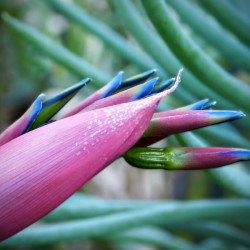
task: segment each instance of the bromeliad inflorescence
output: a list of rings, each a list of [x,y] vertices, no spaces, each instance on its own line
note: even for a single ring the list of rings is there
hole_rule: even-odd
[[[178,148],[158,149],[145,147],[172,134],[180,133],[215,124],[241,118],[244,113],[235,111],[216,111],[208,110],[213,104],[205,100],[178,109],[155,113],[156,108],[161,100],[176,89],[180,81],[181,70],[176,78],[158,83],[158,77],[142,83],[156,71],[151,70],[122,81],[122,71],[110,82],[81,103],[58,121],[53,121],[53,116],[91,79],[86,79],[72,86],[54,97],[44,101],[45,96],[43,94],[39,96],[25,114],[0,135],[0,239],[3,240],[18,232],[41,218],[58,206],[75,192],[91,178],[116,159],[122,156],[133,166],[144,168],[183,169],[198,169],[218,167],[241,160],[250,160],[250,151],[241,149],[211,148]]]

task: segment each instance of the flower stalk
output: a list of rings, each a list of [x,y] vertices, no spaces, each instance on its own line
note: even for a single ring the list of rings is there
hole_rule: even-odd
[[[157,83],[158,78],[154,78],[142,84],[137,85],[156,72],[152,70],[122,81],[123,72],[118,73],[116,77],[105,86],[93,94],[60,120],[52,122],[51,118],[84,86],[91,80],[87,78],[44,102],[41,94],[28,111],[16,122],[0,135],[0,156],[1,160],[0,173],[0,240],[4,240],[38,220],[54,209],[73,194],[90,179],[116,159],[123,155],[128,162],[136,167],[147,168],[160,168],[173,170],[186,169],[199,169],[219,167],[231,163],[243,160],[249,160],[249,151],[241,149],[213,148],[169,148],[165,149],[143,148],[131,148],[136,144],[144,143],[150,140],[159,140],[169,135],[231,120],[241,118],[244,113],[233,111],[214,111],[208,110],[213,104],[205,100],[179,109],[155,113],[160,101],[175,90],[179,84],[182,70],[178,73],[177,77]],[[134,84],[138,86],[126,89]],[[119,88],[127,90],[119,92]]]

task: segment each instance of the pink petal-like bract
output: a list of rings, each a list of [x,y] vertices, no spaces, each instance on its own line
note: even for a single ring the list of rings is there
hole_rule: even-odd
[[[147,82],[120,92],[114,95],[107,97],[103,99],[100,99],[91,104],[82,110],[81,112],[85,112],[105,107],[107,107],[123,103],[126,103],[132,101],[136,99],[137,95],[142,95],[142,97],[145,95],[150,94],[153,89],[155,83],[158,79],[159,78],[155,78]]]
[[[175,112],[162,112],[154,114],[154,115],[148,127],[144,133],[142,138],[138,142],[135,146],[147,146],[152,144],[165,138],[170,135],[189,131],[211,125],[239,119],[245,115],[240,111],[206,110],[197,110],[181,111],[175,110]]]
[[[119,72],[111,81],[100,89],[84,100],[74,108],[62,117],[64,118],[69,117],[78,113],[91,104],[100,99],[104,98],[108,96],[119,87],[122,81],[122,78],[123,72]]]
[[[44,97],[44,94],[42,94],[37,97],[37,98],[27,111],[14,123],[4,131],[0,134],[0,146],[8,142],[24,133],[26,128],[30,125],[32,124],[32,123],[35,119],[42,108],[42,101]]]
[[[0,147],[0,157],[1,161],[0,172],[0,240],[4,240],[38,220],[55,208],[68,198],[90,179],[117,158],[123,154],[136,143],[147,127],[161,99],[176,89],[180,80],[180,71],[175,84],[172,88],[161,93],[141,100],[100,109],[72,116],[34,130],[15,139]]]
[[[197,169],[203,169],[214,168],[224,166],[236,162],[250,159],[250,151],[248,150],[233,148],[222,148],[218,147],[198,148],[192,147],[194,148],[178,148],[179,152],[183,151],[183,155],[181,161],[180,159],[178,163],[182,163],[182,169],[190,169],[188,170]]]

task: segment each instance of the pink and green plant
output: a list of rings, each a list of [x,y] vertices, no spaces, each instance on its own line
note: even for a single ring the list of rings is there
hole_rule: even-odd
[[[33,105],[28,112],[2,134],[4,142],[0,149],[1,167],[1,175],[0,230],[1,240],[14,234],[38,220],[59,205],[74,193],[84,184],[101,170],[123,154],[137,142],[146,128],[157,107],[160,100],[176,89],[180,81],[180,72],[174,85],[170,89],[154,95],[149,95],[156,81],[151,79],[150,83],[136,89],[137,93],[132,90],[133,96],[127,90],[121,104],[115,105],[101,108],[77,114],[29,131],[36,120],[48,122],[51,118],[63,105],[59,105],[49,113],[42,113],[43,109],[49,109],[49,106],[68,98],[64,95],[60,94],[56,97],[41,103],[41,97],[38,98],[39,105]],[[105,95],[100,94],[102,90],[93,95],[94,98],[89,98],[88,105],[101,98],[105,97],[115,91],[121,83],[121,73],[105,88]],[[32,122],[26,118],[28,113],[32,118]],[[84,86],[88,79],[79,84]],[[68,92],[72,95],[72,89],[77,90],[73,87]],[[43,125],[37,122],[36,126]],[[119,97],[122,93],[114,95]]]
[[[171,79],[157,84],[158,78],[120,92],[119,89],[140,83],[148,78],[155,70],[151,70],[136,76],[129,80],[122,81],[122,73],[120,73],[104,87],[95,93],[58,121],[52,120],[53,116],[84,86],[91,80],[86,79],[72,86],[54,97],[44,101],[44,94],[40,95],[24,115],[0,135],[0,156],[1,160],[0,189],[0,239],[4,240],[43,217],[58,206],[77,191],[84,184],[104,168],[123,155],[128,162],[138,167],[147,168],[160,168],[172,170],[181,169],[201,169],[218,167],[241,160],[249,160],[250,151],[238,149],[202,148],[172,148],[164,149],[140,148],[129,149],[136,144],[143,144],[147,138],[147,145],[173,134],[187,131],[210,125],[241,118],[243,116],[242,112],[232,111],[210,111],[205,109],[212,106],[207,100],[175,110],[155,113],[157,107],[160,101],[176,89],[180,81],[181,70],[175,81]],[[166,90],[169,85],[173,86]]]
[[[179,170],[193,170],[202,169],[215,168],[227,165],[236,162],[250,160],[250,150],[227,148],[214,147],[196,148],[198,147],[176,148],[171,147],[165,148],[141,147],[133,147],[125,153],[124,157],[129,164],[136,167],[141,168],[156,169]]]

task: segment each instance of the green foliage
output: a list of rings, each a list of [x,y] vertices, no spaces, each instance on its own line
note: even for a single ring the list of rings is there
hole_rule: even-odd
[[[104,236],[109,237],[114,233],[121,232],[141,226],[144,226],[149,224],[154,225],[165,224],[169,225],[182,222],[185,223],[189,222],[193,220],[207,219],[227,221],[231,222],[231,217],[236,213],[242,216],[247,216],[250,208],[250,202],[247,200],[238,200],[236,203],[234,200],[208,201],[182,202],[175,204],[168,203],[156,205],[148,206],[144,208],[134,209],[129,211],[83,220],[70,221],[53,224],[45,224],[35,227],[26,229],[18,234],[3,242],[0,246],[7,246],[12,247],[16,246],[37,245],[80,239],[104,237]]]

